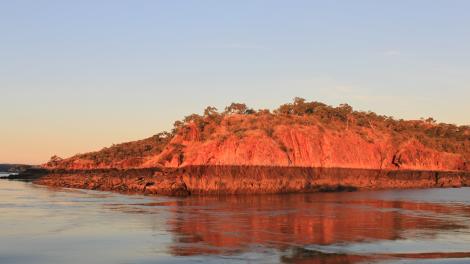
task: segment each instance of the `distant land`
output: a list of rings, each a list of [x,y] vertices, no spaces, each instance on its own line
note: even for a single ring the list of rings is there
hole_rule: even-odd
[[[285,104],[272,111],[266,109],[254,110],[241,103],[233,103],[222,112],[213,107],[207,107],[202,115],[192,114],[175,123],[172,131],[160,133],[145,139],[116,145],[94,152],[76,155],[65,159],[55,156],[41,167],[53,173],[40,179],[39,183],[50,185],[100,189],[115,189],[117,185],[122,190],[149,193],[206,193],[283,192],[367,188],[398,188],[456,186],[467,186],[470,167],[470,127],[436,122],[433,118],[422,118],[418,120],[400,120],[370,112],[356,111],[346,103],[335,107],[318,102],[309,102],[301,98],[295,98],[293,102]],[[112,177],[105,173],[110,170],[114,171]]]
[[[15,173],[24,171],[33,167],[34,167],[33,165],[19,164],[0,164],[0,172],[11,172]]]

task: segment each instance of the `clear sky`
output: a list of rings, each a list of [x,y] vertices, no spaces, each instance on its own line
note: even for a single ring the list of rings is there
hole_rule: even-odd
[[[387,1],[258,1],[254,0],[218,1],[175,1],[118,1],[4,0],[0,5],[0,162],[43,163],[54,154],[64,157],[93,150],[116,143],[143,138],[171,128],[174,121],[192,113],[201,113],[204,107],[210,105],[222,108],[233,101],[246,103],[255,108],[273,108],[297,96],[334,105],[345,102],[360,110],[369,110],[399,118],[433,117],[439,121],[460,124],[470,124],[470,1],[441,0]]]

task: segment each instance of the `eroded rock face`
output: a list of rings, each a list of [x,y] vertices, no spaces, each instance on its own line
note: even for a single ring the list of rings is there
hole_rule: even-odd
[[[462,156],[457,154],[444,152],[440,152],[427,148],[422,144],[416,140],[410,140],[401,145],[397,152],[394,155],[392,159],[392,164],[401,169],[428,170],[432,170],[439,171],[444,170],[461,171],[468,170],[468,169]]]
[[[173,133],[162,137],[157,135],[143,140],[121,144],[96,152],[79,155],[66,159],[55,159],[43,166],[52,171],[63,170],[63,173],[54,173],[36,181],[41,184],[68,187],[154,194],[181,195],[215,193],[271,193],[329,191],[364,189],[449,187],[465,186],[469,184],[468,175],[470,171],[470,142],[467,134],[454,135],[459,128],[455,126],[449,135],[441,136],[433,125],[419,121],[410,121],[403,131],[397,125],[407,122],[395,122],[395,127],[388,127],[387,119],[366,125],[350,125],[348,120],[339,121],[332,116],[326,121],[310,115],[268,114],[197,116],[195,120],[179,124]]]
[[[254,166],[192,166],[172,170],[150,169],[126,170],[61,172],[51,173],[37,180],[36,183],[51,186],[113,191],[128,193],[137,193],[155,195],[169,195],[184,196],[192,194],[234,194],[257,193],[283,193],[329,191],[352,191],[360,189],[421,188],[470,186],[470,172],[443,172],[421,171],[387,170],[374,170],[329,168]]]
[[[439,151],[424,145],[414,138],[396,141],[391,131],[377,130],[370,128],[350,129],[346,127],[333,128],[324,126],[319,123],[307,123],[295,120],[290,124],[272,124],[268,122],[266,127],[256,125],[235,129],[228,123],[243,122],[255,124],[261,121],[254,117],[234,116],[225,117],[223,122],[213,128],[213,132],[208,136],[203,136],[200,127],[193,123],[187,124],[176,133],[165,147],[159,152],[151,154],[135,154],[105,162],[92,160],[83,155],[45,164],[44,168],[73,170],[151,168],[173,168],[189,166],[211,166],[215,165],[238,166],[272,166],[295,167],[348,168],[380,170],[422,170],[445,171],[470,171],[470,165],[467,161],[470,153]]]
[[[446,172],[391,170],[378,170],[331,168],[288,167],[234,166],[195,166],[182,169],[177,171],[182,178],[190,192],[194,194],[201,193],[223,194],[228,193],[279,193],[302,192],[333,191],[352,191],[362,189],[394,189],[448,187],[455,187],[468,186],[470,178],[470,172]]]
[[[182,136],[176,136],[171,142],[183,147],[181,151],[176,153],[171,145],[158,156],[150,157],[139,167],[149,167],[160,166],[162,159],[168,160],[162,165],[172,167],[219,165],[230,165],[310,167],[376,169],[398,170],[402,169],[411,170],[464,171],[470,169],[461,154],[442,152],[428,148],[413,138],[397,145],[393,141],[390,135],[369,133],[365,136],[353,131],[335,131],[327,130],[315,125],[305,126],[289,126],[281,125],[276,127],[271,136],[262,130],[249,130],[241,137],[229,134],[225,137],[218,137],[204,141],[192,140],[187,140]]]
[[[74,188],[109,191],[114,191],[124,193],[134,193],[155,195],[185,196],[189,195],[188,189],[180,177],[167,171],[150,169],[142,169],[140,170],[133,170],[121,171],[117,170],[97,171],[78,171],[54,172],[42,177],[35,181],[35,183],[54,187]]]

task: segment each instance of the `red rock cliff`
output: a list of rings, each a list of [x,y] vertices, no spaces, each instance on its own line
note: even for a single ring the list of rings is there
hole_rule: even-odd
[[[176,125],[174,133],[139,141],[122,144],[97,152],[79,155],[63,160],[54,160],[44,165],[45,168],[55,169],[140,168],[165,167],[180,167],[198,165],[226,165],[237,166],[244,165],[301,167],[350,168],[396,170],[470,171],[470,128],[424,121],[404,121],[362,112],[357,112],[344,105],[335,108],[314,102],[297,101],[282,106],[273,114],[265,110],[257,112],[244,109],[229,109],[222,114],[206,110],[205,116],[192,115]]]

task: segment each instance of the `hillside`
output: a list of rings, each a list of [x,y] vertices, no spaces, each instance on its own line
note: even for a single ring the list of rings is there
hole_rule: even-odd
[[[49,169],[84,170],[94,169],[171,168],[201,165],[262,166],[341,168],[396,170],[470,171],[470,127],[439,123],[431,118],[419,120],[399,120],[369,112],[354,111],[349,105],[344,104],[334,107],[318,102],[308,102],[300,98],[295,98],[293,102],[281,106],[273,111],[265,110],[253,110],[242,104],[232,104],[220,113],[213,107],[207,107],[202,115],[193,114],[180,121],[175,122],[174,129],[142,140],[115,145],[96,152],[80,154],[64,159],[55,156],[42,167]]]

